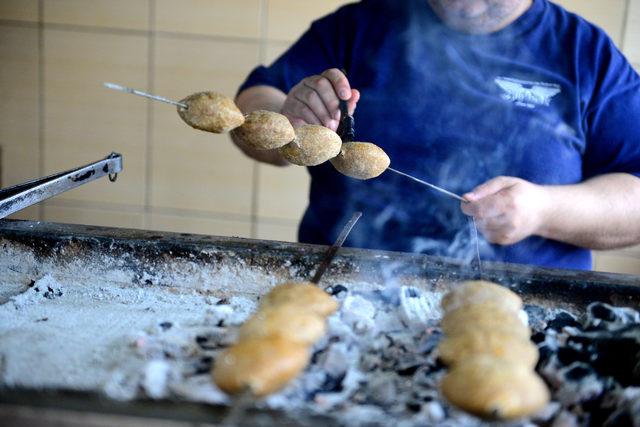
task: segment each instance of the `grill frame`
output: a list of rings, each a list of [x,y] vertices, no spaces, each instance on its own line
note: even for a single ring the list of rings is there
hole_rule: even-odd
[[[311,277],[327,248],[323,246],[294,243],[93,226],[10,220],[0,220],[0,265],[10,265],[11,259],[6,259],[9,247],[32,255],[34,265],[24,271],[9,272],[26,283],[41,266],[64,268],[79,260],[96,265],[90,274],[103,274],[108,281],[109,273],[117,269],[130,271],[133,285],[176,286],[168,278],[179,276],[184,287],[198,286],[188,281],[189,271],[204,269],[214,272],[218,267],[233,265],[239,268],[251,268],[282,279],[291,278],[291,268],[296,269],[298,278]],[[591,302],[600,301],[615,305],[640,309],[640,276],[584,271],[558,270],[511,264],[483,262],[483,278],[503,284],[521,295],[525,301],[546,307],[580,311]],[[457,261],[424,255],[342,248],[327,272],[323,281],[334,283],[357,277],[360,282],[379,282],[381,277],[392,277],[396,281],[429,290],[445,290],[456,281],[476,278],[476,270]],[[181,422],[219,422],[227,411],[224,407],[192,403],[143,400],[123,403],[108,401],[96,393],[83,393],[66,390],[41,391],[21,388],[0,388],[0,421],[8,407],[28,407],[34,410],[68,410],[96,414],[117,414],[152,419],[169,419]],[[299,425],[297,421],[278,411],[254,411],[249,413],[246,424],[253,425],[262,417],[267,416],[280,425]],[[202,291],[219,296],[229,296],[240,292],[257,294],[267,292],[269,287],[257,285],[246,289],[210,288]],[[304,420],[306,425],[336,425],[332,420],[317,417]]]

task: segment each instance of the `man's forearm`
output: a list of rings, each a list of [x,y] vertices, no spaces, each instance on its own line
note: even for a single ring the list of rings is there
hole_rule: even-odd
[[[640,179],[630,174],[616,173],[596,177],[576,185],[544,187],[547,195],[542,222],[537,234],[547,238],[557,240],[592,249],[613,249],[640,244]]]
[[[269,86],[255,86],[242,91],[238,96],[235,101],[237,105],[244,114],[257,110],[266,110],[280,112],[286,98],[286,94],[276,88]],[[289,164],[282,156],[278,150],[256,150],[241,143],[231,133],[231,137],[234,143],[248,156],[258,161],[280,166],[285,166]]]

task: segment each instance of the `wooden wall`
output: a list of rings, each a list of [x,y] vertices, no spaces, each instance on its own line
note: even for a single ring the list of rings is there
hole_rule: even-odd
[[[109,91],[100,85],[107,80],[178,99],[198,90],[213,89],[231,96],[256,63],[269,63],[307,28],[311,20],[338,8],[345,0],[0,0],[0,113],[1,187],[97,160],[113,150],[124,154],[124,171],[116,185],[102,179],[15,215],[19,218],[283,240],[295,240],[297,226],[307,201],[308,175],[303,167],[278,168],[258,164],[244,157],[225,136],[195,132],[180,121],[172,107]],[[640,64],[640,0],[566,0],[561,3],[605,28],[633,63]],[[640,273],[640,249],[596,254],[596,269]]]

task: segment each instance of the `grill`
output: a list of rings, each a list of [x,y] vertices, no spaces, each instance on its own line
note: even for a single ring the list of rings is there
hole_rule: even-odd
[[[42,420],[44,414],[61,416],[79,411],[101,418],[106,414],[182,422],[221,422],[227,412],[226,397],[212,388],[207,374],[218,350],[232,341],[234,327],[251,313],[258,298],[274,285],[289,279],[309,279],[319,264],[326,247],[291,243],[9,220],[0,222],[0,317],[16,323],[0,328],[0,416],[10,421]],[[440,338],[438,300],[456,281],[475,278],[475,270],[455,261],[421,255],[342,248],[322,280],[324,286],[343,302],[341,312],[330,321],[328,337],[317,345],[310,368],[290,387],[249,410],[242,420],[242,425],[322,425],[394,423],[410,425],[478,425],[479,421],[448,406],[437,394],[436,383],[444,371],[432,352]],[[542,357],[537,369],[554,390],[554,401],[543,414],[522,422],[543,425],[559,422],[597,425],[638,417],[635,390],[639,383],[636,368],[640,346],[640,290],[638,277],[591,272],[565,271],[483,262],[483,278],[506,285],[523,297]],[[421,299],[422,314],[410,311],[404,304],[412,299]]]

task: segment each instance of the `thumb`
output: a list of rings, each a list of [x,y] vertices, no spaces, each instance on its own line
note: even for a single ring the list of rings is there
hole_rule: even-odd
[[[357,102],[359,101],[361,93],[356,89],[352,89],[352,94],[351,98],[347,101],[348,107],[349,115],[353,115],[355,111]]]
[[[477,201],[481,199],[494,194],[509,186],[513,185],[515,182],[515,178],[509,177],[499,176],[488,181],[478,186],[471,191],[463,195],[463,198],[471,202]]]

